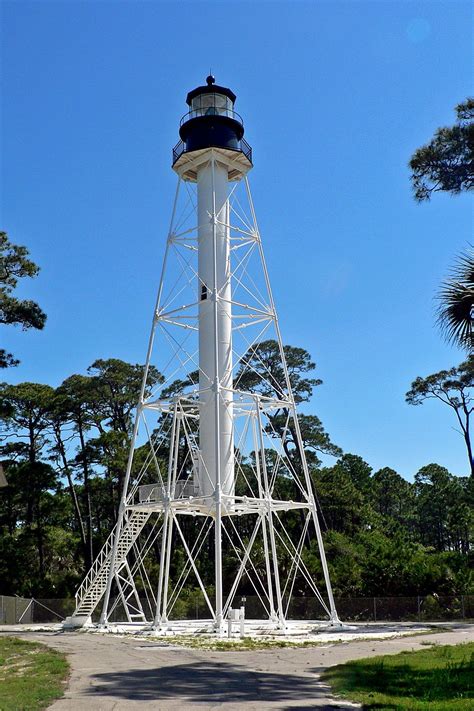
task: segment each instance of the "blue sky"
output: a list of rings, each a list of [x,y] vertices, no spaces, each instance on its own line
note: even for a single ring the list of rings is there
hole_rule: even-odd
[[[285,342],[309,349],[325,384],[317,390],[310,408],[320,416],[332,437],[345,450],[362,455],[375,469],[389,465],[409,479],[425,464],[435,460],[460,476],[469,473],[462,442],[449,412],[434,402],[415,409],[405,404],[403,396],[414,378],[459,363],[464,354],[442,342],[434,324],[434,293],[456,256],[472,238],[472,197],[436,195],[430,204],[416,205],[411,194],[407,164],[413,150],[429,140],[437,126],[453,123],[453,107],[472,92],[472,4],[462,1],[334,2],[111,2],[17,2],[2,3],[2,226],[16,243],[27,245],[41,269],[40,277],[21,286],[20,295],[37,300],[49,316],[43,333],[6,329],[1,340],[23,363],[1,374],[10,382],[35,381],[56,385],[73,372],[82,372],[98,357],[116,357],[133,362],[143,362],[175,184],[170,162],[187,91],[202,83],[211,66],[218,82],[233,88],[255,156],[250,178]]]

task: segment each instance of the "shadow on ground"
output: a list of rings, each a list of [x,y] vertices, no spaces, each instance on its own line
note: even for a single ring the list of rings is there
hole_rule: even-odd
[[[93,686],[89,687],[88,694],[115,697],[137,701],[155,701],[179,698],[191,702],[221,703],[228,702],[238,703],[255,702],[301,702],[314,701],[327,695],[327,686],[318,683],[317,679],[288,674],[251,671],[245,666],[224,662],[198,662],[189,664],[181,664],[150,669],[135,669],[122,672],[109,672],[93,675]],[[324,708],[337,708],[341,705],[336,704]]]

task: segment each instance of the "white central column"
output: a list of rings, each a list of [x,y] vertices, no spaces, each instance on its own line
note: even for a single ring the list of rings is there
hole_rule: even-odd
[[[198,219],[199,334],[200,402],[199,446],[201,454],[199,472],[199,492],[201,496],[213,496],[219,483],[221,494],[234,494],[234,461],[232,384],[232,332],[231,309],[229,204],[228,197],[229,184],[227,167],[212,161],[200,167],[197,174]]]

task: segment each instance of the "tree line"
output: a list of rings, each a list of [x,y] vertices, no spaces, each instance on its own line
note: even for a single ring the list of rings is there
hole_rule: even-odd
[[[333,443],[316,414],[301,417],[302,435],[320,513],[334,588],[338,595],[385,595],[462,594],[473,593],[474,465],[471,443],[472,392],[474,373],[473,355],[474,259],[471,250],[461,255],[439,293],[438,321],[446,338],[467,351],[468,357],[460,365],[415,379],[405,399],[416,406],[431,398],[450,407],[464,441],[471,475],[459,478],[437,463],[429,463],[416,472],[412,483],[388,466],[375,471],[357,454],[344,453]],[[5,474],[0,471],[0,490],[0,574],[2,593],[56,597],[71,596],[115,522],[130,441],[132,416],[144,367],[113,359],[97,359],[84,374],[73,374],[57,388],[35,382],[0,386],[0,453]],[[457,120],[453,126],[439,129],[430,142],[413,153],[410,165],[415,200],[426,201],[439,190],[455,194],[474,189],[474,99],[468,99],[456,108]],[[14,293],[18,280],[35,276],[40,269],[29,259],[28,249],[11,243],[4,232],[0,232],[0,324],[42,330],[47,316],[35,301],[17,298]],[[306,401],[321,382],[313,377],[314,364],[305,349],[286,346],[297,400]],[[305,565],[318,582],[323,583],[315,542],[306,554]],[[0,369],[15,366],[20,362],[12,353],[0,348]],[[264,357],[271,368],[274,343],[261,344],[256,364]],[[296,540],[301,532],[301,521],[295,513],[289,527]],[[335,457],[333,466],[321,466],[320,453]],[[177,541],[173,565],[178,566],[184,554]],[[152,368],[149,384],[160,385],[161,374]],[[247,385],[252,388],[250,373]]]
[[[52,597],[71,596],[115,523],[131,436],[133,410],[144,367],[115,359],[96,360],[85,373],[72,375],[56,388],[35,382],[1,386],[2,457],[8,486],[0,490],[0,575],[3,593]],[[301,421],[303,438],[321,518],[335,592],[339,595],[365,595],[466,594],[474,591],[472,568],[474,520],[474,477],[457,477],[436,463],[428,464],[416,473],[412,484],[388,466],[375,472],[359,455],[340,452],[315,415],[304,415]],[[310,376],[315,366],[306,350],[287,346],[286,351],[298,400],[307,399],[320,382]],[[322,582],[322,573],[314,540],[305,555],[305,563],[316,580]],[[294,540],[300,539],[302,523],[296,511],[287,524]],[[322,466],[320,453],[335,457],[333,466]],[[176,540],[174,562],[177,567],[184,552]],[[161,375],[152,369],[150,384],[159,385]],[[246,540],[245,522],[239,520],[239,535]],[[266,341],[263,348],[270,358],[274,345]],[[209,579],[211,585],[212,551],[208,551]],[[137,468],[147,454],[136,452]],[[282,476],[279,488],[291,486]]]

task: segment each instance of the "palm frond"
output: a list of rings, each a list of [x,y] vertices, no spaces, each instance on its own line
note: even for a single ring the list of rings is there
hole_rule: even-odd
[[[450,275],[442,284],[437,296],[439,304],[437,311],[437,321],[447,341],[455,344],[471,352],[474,350],[474,251],[471,247],[468,251],[459,255]]]

